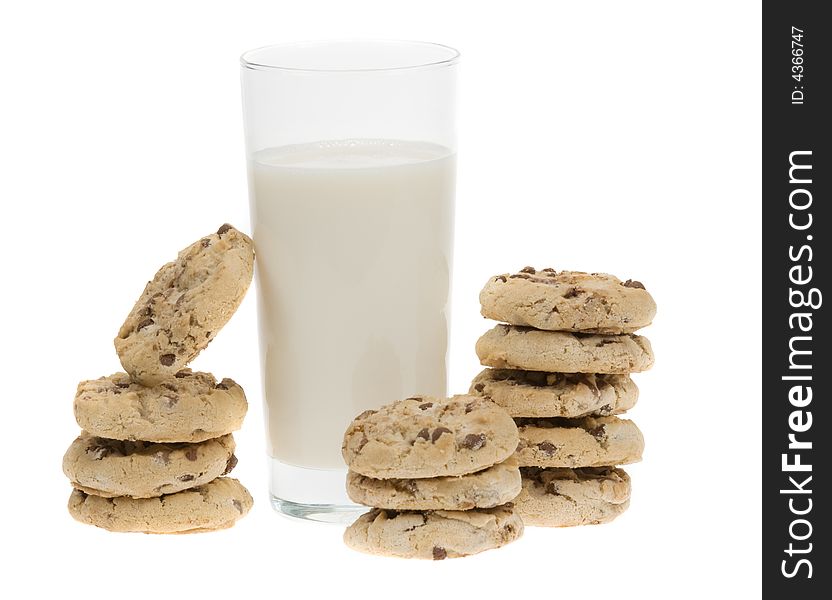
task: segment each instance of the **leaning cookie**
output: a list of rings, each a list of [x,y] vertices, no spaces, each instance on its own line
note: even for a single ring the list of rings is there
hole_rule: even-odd
[[[345,531],[344,540],[349,547],[362,552],[379,555],[436,560],[466,556],[505,545],[521,537],[524,523],[509,505],[486,509],[459,511],[402,512],[382,509],[374,509],[363,515]]]
[[[613,520],[628,508],[631,494],[630,478],[624,470],[611,467],[568,469],[564,468],[547,468],[526,467],[521,470],[523,479],[522,491],[514,502],[516,510],[526,525],[550,527],[562,527],[606,523]]]
[[[521,490],[520,472],[516,460],[512,457],[504,462],[472,474],[455,477],[441,477],[417,479],[374,479],[349,471],[347,478],[347,491],[350,498],[357,503],[379,508],[402,510],[468,510],[474,508],[490,508],[512,501]]]
[[[116,532],[171,533],[197,532],[223,529],[231,526],[251,509],[253,502],[251,495],[235,478],[220,477],[204,485],[176,493],[154,498],[139,499],[127,497],[106,498],[88,494],[78,489],[73,490],[68,503],[69,513],[78,521]]]
[[[622,374],[645,371],[652,367],[654,358],[650,342],[644,337],[630,334],[618,335],[606,335],[545,331],[516,326],[500,324],[484,334],[476,343],[476,352],[482,365],[499,368],[568,373],[589,373]]]
[[[176,260],[163,266],[148,284],[113,341],[123,367],[135,381],[151,386],[172,377],[206,347],[230,318],[240,304],[250,284],[253,272],[254,252],[252,239],[227,224],[219,228],[216,233],[206,236],[180,252]]]
[[[518,441],[516,424],[505,411],[493,403],[480,397],[460,395],[446,400],[428,397],[414,397],[392,403],[377,410],[366,411],[354,419],[347,429],[342,446],[342,455],[351,471],[373,478],[417,478],[464,475],[482,470],[507,459],[515,451]]]
[[[609,274],[572,271],[559,271],[549,268],[538,271],[530,266],[515,274],[504,274],[490,278],[480,293],[481,315],[494,320],[545,330],[620,334],[633,332],[650,324],[656,313],[656,303],[640,282],[631,280],[623,281]]]
[[[146,498],[162,496],[205,484],[231,471],[236,463],[234,454],[235,444],[231,434],[199,443],[167,444],[110,440],[83,433],[71,445],[64,456],[63,469],[73,486],[89,494],[106,497],[129,496],[136,498]]]
[[[643,434],[632,421],[610,416],[597,418],[589,417],[578,419],[517,419],[520,440],[516,453],[520,466],[561,467],[592,467],[634,463],[641,460],[644,447]]]
[[[155,442],[197,442],[219,437],[239,429],[247,411],[247,401],[242,388],[231,379],[226,378],[219,382],[210,374],[183,369],[171,379],[153,387],[146,387],[133,382],[125,372],[93,380],[82,381],[78,386],[74,402],[74,413],[79,426],[94,436],[122,440],[139,440]]]
[[[470,393],[480,395],[495,402],[514,417],[580,417],[590,415],[608,415],[621,413],[633,407],[638,399],[638,388],[629,376],[616,374],[571,374],[501,369],[485,369],[472,381]]]

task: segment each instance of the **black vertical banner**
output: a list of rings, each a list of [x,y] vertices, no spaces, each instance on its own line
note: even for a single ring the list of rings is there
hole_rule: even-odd
[[[829,286],[830,242],[832,219],[828,206],[832,201],[832,155],[830,151],[832,108],[829,80],[832,76],[832,21],[827,17],[828,3],[779,0],[763,3],[763,480],[763,547],[762,564],[764,597],[801,599],[832,598],[832,538],[827,527],[832,481],[829,464],[832,441],[832,364],[829,350],[832,345],[828,314],[832,309],[832,290]]]

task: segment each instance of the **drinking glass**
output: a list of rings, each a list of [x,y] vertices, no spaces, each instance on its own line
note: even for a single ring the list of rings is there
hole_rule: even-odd
[[[273,508],[291,516],[342,523],[362,511],[347,498],[341,444],[345,429],[356,414],[414,394],[445,397],[455,190],[455,86],[458,52],[446,46],[420,42],[378,41],[340,41],[284,44],[248,51],[240,58],[252,228],[255,247],[261,366],[270,468],[270,491]]]

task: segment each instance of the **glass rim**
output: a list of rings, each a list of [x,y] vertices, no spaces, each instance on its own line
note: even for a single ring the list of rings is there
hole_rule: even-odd
[[[244,52],[240,57],[241,68],[265,71],[279,71],[305,73],[350,73],[373,72],[394,72],[408,70],[454,66],[458,61],[461,53],[453,47],[438,43],[408,40],[370,39],[366,40],[354,39],[336,39],[278,43],[259,47]],[[386,44],[391,45],[419,47],[441,50],[447,52],[447,56],[439,60],[417,61],[413,64],[404,64],[395,66],[375,67],[306,67],[275,64],[279,61],[267,61],[259,62],[254,59],[254,55],[270,50],[307,48],[317,46],[336,45],[338,44],[377,44],[382,47]]]

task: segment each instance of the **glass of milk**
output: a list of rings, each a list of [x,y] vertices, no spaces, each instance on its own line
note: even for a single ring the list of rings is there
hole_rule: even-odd
[[[274,509],[295,517],[343,523],[366,509],[352,505],[345,493],[346,468],[341,455],[342,436],[349,422],[362,411],[414,395],[446,396],[446,384],[455,187],[455,83],[458,52],[446,46],[419,42],[341,41],[285,44],[252,50],[242,56],[242,84],[252,226],[256,252],[256,272],[262,377],[270,469],[270,492]]]

